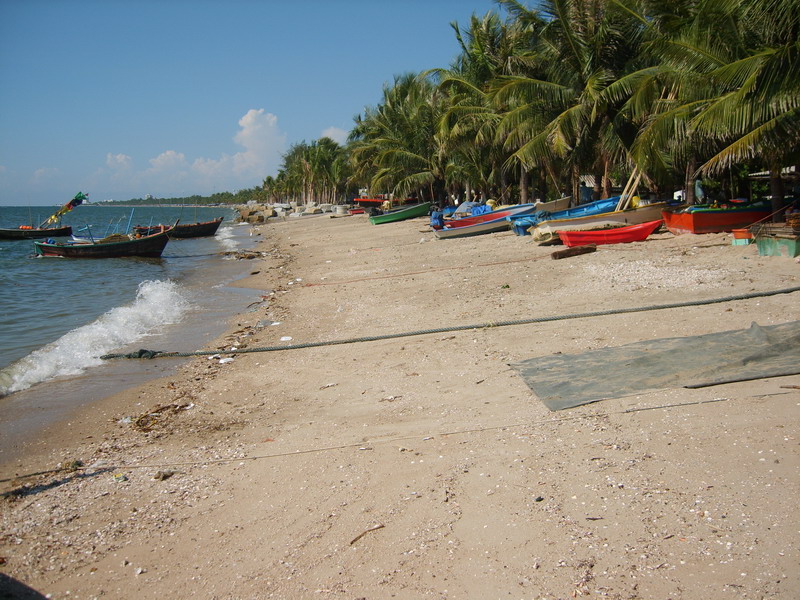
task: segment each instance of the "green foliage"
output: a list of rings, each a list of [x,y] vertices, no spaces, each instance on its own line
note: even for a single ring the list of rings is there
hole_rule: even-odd
[[[800,162],[800,0],[541,0],[529,5],[520,0],[497,0],[507,17],[494,12],[472,17],[466,27],[452,24],[459,53],[449,67],[396,76],[383,90],[381,101],[358,115],[344,147],[327,138],[296,144],[285,154],[278,174],[265,177],[262,187],[203,198],[156,200],[151,202],[207,203],[274,202],[341,202],[366,187],[371,194],[413,195],[438,201],[473,190],[508,202],[528,190],[528,177],[541,198],[577,193],[579,176],[592,174],[608,195],[612,176],[621,185],[635,169],[642,177],[642,185],[671,194],[677,188],[692,189],[695,177],[720,194],[735,194],[744,188],[748,170],[770,170],[775,178],[781,167]]]

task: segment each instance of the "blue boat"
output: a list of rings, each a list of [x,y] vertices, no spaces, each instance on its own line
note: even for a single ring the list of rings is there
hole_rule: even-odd
[[[567,219],[598,215],[615,211],[621,197],[616,196],[605,199],[596,201],[586,204],[556,212],[540,211],[527,215],[514,215],[506,217],[515,233],[520,236],[529,235],[528,229],[548,220]]]

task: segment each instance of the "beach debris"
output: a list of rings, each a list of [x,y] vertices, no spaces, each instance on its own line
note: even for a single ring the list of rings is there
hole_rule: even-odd
[[[323,385],[319,389],[321,390],[337,386],[339,384],[337,383],[331,383]]]
[[[70,460],[58,464],[58,467],[63,471],[75,472],[83,466],[83,461],[79,460]]]
[[[399,396],[391,395],[385,397],[380,400],[382,402],[392,402],[396,400],[398,400],[402,398],[402,396]]]
[[[113,476],[113,478],[117,483],[128,481],[128,477],[123,474],[119,473]]]
[[[208,360],[217,360],[221,358],[222,357],[218,354],[215,354],[208,357]]]
[[[383,524],[379,524],[366,530],[351,540],[348,544],[352,545],[359,540],[368,533],[384,528],[386,526]]]
[[[288,336],[284,336],[280,338],[280,341],[291,341],[292,339],[292,337]]]
[[[219,360],[219,364],[226,364],[230,363],[234,361],[234,358],[229,357],[227,358],[222,358]]]
[[[569,248],[551,253],[551,258],[555,260],[595,252],[598,247],[594,244],[589,244],[591,245],[580,246]]]
[[[133,420],[133,426],[144,432],[149,432],[161,421],[165,419],[168,414],[176,414],[178,411],[191,409],[195,404],[189,403],[178,404],[174,403],[165,405],[158,406]]]

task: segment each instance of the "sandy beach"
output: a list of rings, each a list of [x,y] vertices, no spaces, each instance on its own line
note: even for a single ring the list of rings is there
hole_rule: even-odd
[[[262,238],[242,286],[261,291],[260,301],[232,319],[211,350],[239,349],[240,353],[194,357],[172,375],[100,401],[43,434],[21,457],[0,469],[0,598],[136,598],[549,599],[588,597],[623,599],[791,599],[800,597],[800,524],[796,500],[800,486],[800,375],[697,388],[668,387],[551,413],[511,365],[538,357],[575,354],[637,342],[786,323],[800,319],[800,292],[684,308],[455,331],[446,328],[745,294],[800,286],[800,264],[792,258],[759,257],[755,246],[732,246],[730,234],[689,235],[655,234],[647,242],[599,247],[596,252],[553,261],[553,250],[508,232],[454,240],[435,240],[424,218],[373,227],[364,215],[336,218],[325,215],[272,220],[258,228]],[[420,335],[263,352],[246,350],[421,331]]]

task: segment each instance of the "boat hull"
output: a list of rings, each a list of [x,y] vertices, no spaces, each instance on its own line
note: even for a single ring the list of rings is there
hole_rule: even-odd
[[[176,224],[170,231],[169,238],[182,238],[209,237],[215,235],[223,220],[223,216],[211,221],[187,224]],[[162,225],[155,226],[135,226],[133,229],[135,234],[144,235],[150,235],[158,232],[162,230]]]
[[[676,235],[688,234],[700,234],[726,232],[747,227],[758,221],[769,217],[771,213],[769,208],[765,206],[757,206],[755,207],[725,209],[669,210],[663,210],[662,215],[665,225],[670,232]]]
[[[168,230],[156,234],[128,240],[115,242],[74,243],[62,243],[34,242],[36,254],[40,256],[74,258],[108,258],[131,257],[147,257],[156,258],[160,257],[169,240]]]
[[[458,229],[466,227],[470,227],[486,223],[505,220],[510,225],[508,221],[510,217],[527,215],[533,213],[536,209],[535,205],[531,204],[526,204],[498,210],[478,215],[445,221],[445,225],[443,229],[437,229],[437,231],[444,231],[452,229]],[[504,227],[496,230],[508,229]]]
[[[431,203],[429,202],[406,207],[379,215],[370,216],[369,220],[374,225],[397,222],[408,219],[427,215],[430,211]]]
[[[446,239],[459,238],[505,231],[510,228],[510,222],[504,217],[468,226],[456,227],[447,227],[443,229],[435,230],[434,234],[437,239]]]
[[[668,204],[665,203],[656,203],[620,211],[614,211],[574,218],[564,219],[547,220],[532,228],[531,232],[535,242],[542,244],[557,243],[561,240],[558,236],[558,231],[586,231],[603,227],[607,227],[609,223],[615,223],[620,226],[633,225],[662,219],[662,212]]]
[[[664,223],[661,219],[639,224],[607,229],[584,231],[559,231],[558,236],[566,246],[571,247],[592,244],[599,245],[625,243],[644,241]]]
[[[30,229],[10,228],[4,228],[0,229],[0,239],[18,240],[25,239],[41,239],[51,237],[59,237],[70,236],[72,233],[72,226],[64,226],[53,228],[34,228]]]

